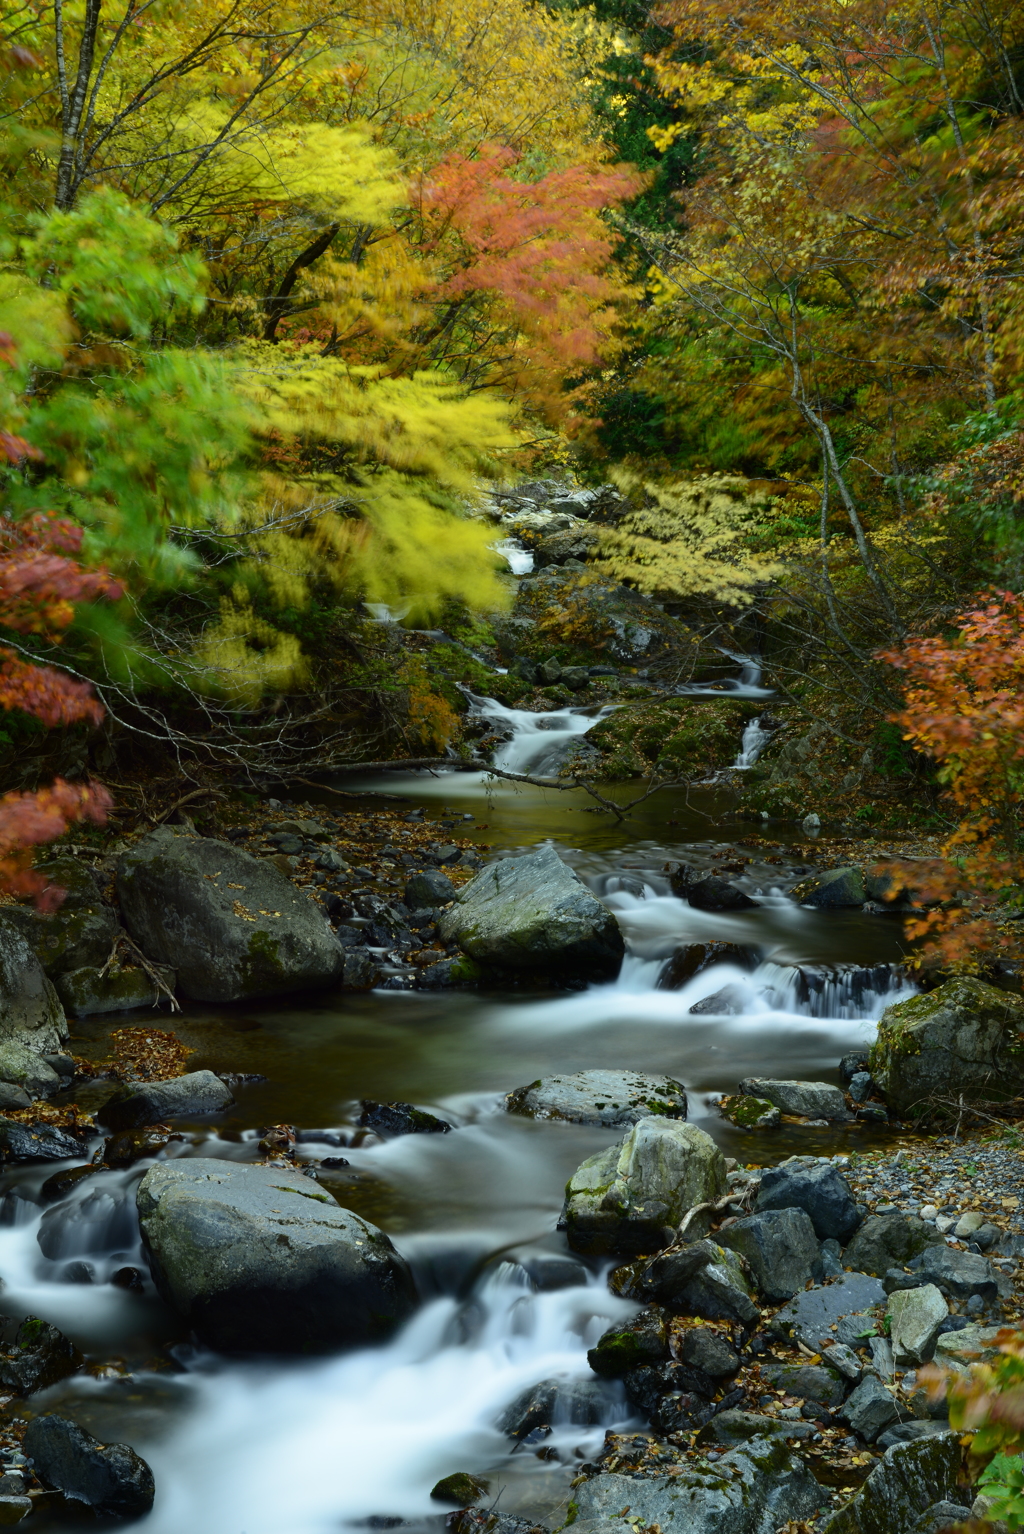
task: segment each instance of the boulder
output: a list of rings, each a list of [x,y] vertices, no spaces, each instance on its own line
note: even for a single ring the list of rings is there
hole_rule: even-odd
[[[344,953],[331,934],[320,908],[271,864],[220,841],[177,835],[163,827],[142,839],[118,861],[117,888],[126,927],[148,956],[177,970],[182,994],[197,1000],[222,1002],[325,987],[341,977]]]
[[[98,891],[92,886],[92,905],[65,903],[53,914],[43,914],[28,906],[5,908],[4,917],[16,925],[35,953],[45,973],[53,979],[71,970],[84,966],[102,967],[109,956],[115,939],[121,928],[112,910],[100,902]]]
[[[924,1511],[909,1531],[909,1534],[946,1534],[950,1528],[965,1522],[971,1517],[971,1509],[952,1501],[943,1500],[933,1504]],[[997,1525],[993,1525],[992,1534],[996,1534]]]
[[[777,1312],[770,1324],[772,1329],[793,1337],[816,1351],[839,1336],[839,1341],[845,1341],[841,1324],[844,1317],[857,1316],[856,1331],[863,1330],[862,1313],[873,1306],[885,1303],[887,1296],[881,1281],[873,1277],[850,1273],[827,1285],[814,1287],[797,1295]]]
[[[744,970],[752,971],[759,961],[756,951],[723,941],[708,941],[690,944],[676,951],[663,967],[657,982],[657,989],[678,990],[699,973],[717,964],[729,964]]]
[[[781,1110],[769,1101],[751,1096],[735,1095],[722,1098],[719,1102],[719,1106],[725,1117],[738,1128],[749,1130],[777,1129],[781,1123]]]
[[[846,1394],[847,1386],[843,1375],[821,1365],[792,1363],[761,1363],[761,1377],[769,1382],[773,1388],[783,1390],[786,1395],[805,1401],[820,1403],[828,1407],[835,1407],[841,1404]]]
[[[230,1352],[317,1353],[380,1341],[411,1313],[415,1294],[409,1268],[383,1232],[337,1204],[323,1188],[292,1169],[248,1165],[203,1158],[185,1158],[151,1167],[138,1186],[137,1201],[142,1233],[161,1294],[211,1347]]]
[[[717,1233],[720,1244],[740,1254],[745,1260],[761,1295],[770,1302],[788,1301],[820,1273],[820,1248],[811,1219],[803,1209],[795,1207],[762,1211],[739,1219]]]
[[[75,1500],[86,1503],[100,1516],[134,1519],[145,1515],[152,1508],[155,1492],[151,1467],[127,1444],[104,1445],[73,1421],[56,1415],[44,1415],[31,1420],[23,1440],[22,1449],[41,1481]]]
[[[790,895],[802,905],[823,909],[831,909],[861,906],[868,897],[864,876],[861,869],[852,866],[831,870],[804,880],[793,888]]]
[[[786,1521],[810,1517],[827,1499],[803,1461],[791,1454],[783,1441],[759,1437],[723,1455],[713,1466],[686,1468],[680,1474],[637,1478],[605,1471],[583,1482],[574,1491],[576,1517],[572,1528],[580,1534],[598,1530],[628,1534],[637,1527],[657,1524],[665,1534],[774,1534]]]
[[[0,1041],[0,1081],[18,1086],[33,1099],[44,1097],[60,1089],[63,1079],[36,1051],[15,1040]]]
[[[614,914],[596,898],[550,845],[520,858],[504,858],[488,866],[458,892],[456,903],[441,915],[438,928],[443,942],[455,942],[475,961],[500,969],[582,975],[589,979],[612,978],[618,971],[626,947]]]
[[[736,1373],[740,1365],[740,1358],[723,1335],[709,1327],[700,1326],[685,1331],[677,1341],[678,1358],[686,1365],[701,1371],[713,1380],[730,1377]]]
[[[705,911],[734,911],[756,909],[758,903],[731,882],[716,875],[710,875],[702,879],[687,884],[681,892],[691,907]]]
[[[588,1362],[595,1373],[606,1378],[617,1378],[646,1365],[658,1364],[667,1360],[669,1353],[665,1314],[656,1306],[647,1306],[626,1322],[617,1323],[608,1328],[588,1352]]]
[[[958,1330],[940,1333],[935,1344],[933,1362],[939,1368],[965,1373],[976,1363],[989,1363],[999,1356],[999,1327],[987,1327],[972,1322]]]
[[[941,1325],[949,1313],[948,1305],[937,1287],[929,1283],[917,1289],[894,1293],[890,1296],[887,1311],[890,1321],[890,1338],[896,1368],[915,1368],[931,1360]]]
[[[767,1100],[786,1114],[819,1119],[845,1120],[850,1116],[843,1093],[838,1087],[826,1083],[758,1078],[747,1078],[739,1083],[740,1094]]]
[[[85,1152],[85,1141],[55,1126],[43,1123],[27,1125],[0,1116],[0,1165],[80,1158]]]
[[[448,1502],[460,1507],[468,1507],[479,1498],[486,1496],[490,1489],[490,1483],[482,1478],[474,1476],[466,1472],[456,1472],[439,1480],[429,1493],[432,1500]]]
[[[923,1284],[935,1285],[942,1293],[960,1301],[967,1300],[976,1295],[987,1303],[996,1300],[998,1291],[994,1269],[988,1259],[979,1254],[955,1249],[942,1244],[930,1247],[907,1264]]]
[[[697,1445],[722,1444],[731,1447],[748,1442],[756,1438],[803,1439],[814,1437],[818,1431],[813,1422],[779,1418],[742,1410],[729,1409],[716,1414],[697,1436]]]
[[[756,1211],[786,1208],[801,1208],[808,1214],[819,1240],[834,1239],[844,1246],[850,1239],[861,1220],[850,1185],[836,1167],[828,1163],[809,1163],[795,1159],[764,1171],[755,1203]]]
[[[887,1007],[879,1022],[877,1040],[870,1054],[870,1071],[895,1112],[904,1115],[934,1095],[974,1101],[1017,1096],[1024,1092],[1024,999],[968,975],[947,981],[934,990]]]
[[[645,1261],[617,1271],[614,1277],[614,1286],[620,1294],[655,1300],[676,1312],[712,1320],[725,1320],[750,1325],[760,1318],[753,1300],[753,1290],[737,1254],[711,1240],[704,1239],[675,1247]]]
[[[23,1397],[53,1385],[80,1369],[85,1361],[75,1344],[54,1326],[38,1318],[29,1316],[23,1320],[18,1330],[13,1350],[0,1357],[0,1387]]]
[[[957,1502],[957,1480],[962,1454],[957,1433],[945,1432],[915,1442],[895,1445],[887,1450],[854,1498],[825,1521],[820,1534],[909,1534],[918,1518],[938,1500]]]
[[[739,984],[729,984],[696,1002],[688,1010],[691,1015],[740,1015],[744,1012],[748,999],[748,993],[745,987]]]
[[[506,1111],[536,1119],[554,1119],[568,1122],[613,1127],[633,1125],[642,1118],[656,1116],[685,1119],[687,1112],[686,1092],[682,1084],[668,1077],[655,1077],[627,1071],[592,1070],[540,1079],[509,1093],[505,1100]]]
[[[556,1422],[584,1426],[590,1426],[601,1422],[609,1405],[609,1387],[593,1380],[571,1381],[553,1379],[543,1381],[521,1393],[502,1414],[498,1422],[499,1431],[518,1442],[539,1427],[549,1426]]]
[[[852,1391],[843,1408],[842,1418],[858,1436],[869,1442],[874,1442],[883,1431],[899,1418],[900,1410],[892,1395],[875,1373],[866,1373],[861,1381]]]
[[[630,1254],[666,1245],[685,1213],[698,1204],[721,1197],[726,1187],[724,1156],[707,1133],[682,1121],[652,1116],[639,1120],[620,1143],[585,1160],[568,1182],[560,1226],[566,1230],[570,1245],[581,1252],[596,1254]]]
[[[382,1103],[370,1100],[362,1100],[359,1124],[383,1136],[448,1133],[454,1128],[449,1122],[407,1103],[399,1102]]]
[[[935,1229],[917,1216],[909,1216],[895,1210],[888,1213],[866,1217],[850,1241],[844,1256],[845,1266],[855,1271],[882,1277],[894,1265],[904,1266],[931,1245],[943,1245],[943,1238]]]
[[[0,912],[0,1040],[17,1042],[40,1054],[61,1051],[68,1042],[66,1018],[57,994],[29,944],[11,920]]]
[[[133,1130],[175,1118],[190,1117],[223,1111],[234,1103],[231,1092],[221,1079],[209,1071],[197,1071],[163,1081],[153,1081],[126,1087],[109,1099],[98,1112],[103,1122],[115,1131]]]
[[[113,964],[108,969],[92,966],[82,967],[61,973],[55,980],[57,992],[66,1011],[75,1016],[99,1015],[143,1007],[151,1008],[168,999],[166,991],[161,990],[141,966]],[[175,971],[163,965],[154,965],[168,990],[173,994],[176,986]]]
[[[448,904],[455,899],[458,892],[455,885],[442,873],[437,869],[429,869],[414,874],[405,885],[404,902],[411,910],[431,910]]]

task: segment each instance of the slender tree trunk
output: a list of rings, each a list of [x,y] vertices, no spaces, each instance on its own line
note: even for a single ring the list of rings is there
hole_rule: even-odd
[[[55,33],[59,82],[61,98],[62,136],[57,171],[54,202],[57,208],[67,212],[74,204],[82,181],[80,133],[91,79],[102,0],[87,0],[74,83],[69,90],[63,0],[54,0]]]

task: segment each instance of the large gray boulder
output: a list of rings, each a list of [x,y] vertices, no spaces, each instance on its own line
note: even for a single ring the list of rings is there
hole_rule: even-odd
[[[911,1443],[896,1444],[888,1449],[855,1497],[824,1523],[821,1534],[908,1534],[922,1514],[939,1500],[957,1502],[957,1478],[963,1453],[956,1432],[942,1432]]]
[[[720,1150],[705,1132],[685,1122],[654,1116],[641,1119],[621,1142],[585,1160],[569,1180],[561,1220],[571,1246],[584,1253],[629,1255],[665,1246],[672,1237],[672,1230],[693,1206],[720,1197],[726,1189],[725,1160]]]
[[[905,1114],[934,1095],[971,1101],[1017,1096],[1024,1092],[1024,1000],[970,976],[960,976],[941,985],[934,990],[887,1007],[879,1023],[877,1040],[870,1054],[870,1072],[884,1092],[891,1109]]]
[[[804,1289],[815,1276],[821,1277],[820,1264],[821,1250],[811,1219],[802,1208],[784,1208],[744,1216],[717,1233],[720,1244],[740,1254],[746,1261],[761,1294],[770,1302],[787,1301]]]
[[[117,888],[126,927],[148,956],[177,970],[179,991],[192,999],[223,1002],[328,986],[341,975],[345,959],[318,906],[268,860],[256,858],[221,841],[177,835],[162,827],[147,836],[118,860]]]
[[[948,1305],[937,1286],[930,1284],[912,1290],[898,1291],[890,1295],[887,1310],[890,1323],[890,1338],[896,1367],[904,1369],[917,1367],[931,1360],[941,1327],[949,1313]]]
[[[553,1119],[569,1122],[614,1127],[631,1125],[646,1117],[659,1115],[685,1119],[687,1111],[686,1089],[679,1082],[667,1077],[656,1077],[628,1071],[593,1070],[539,1079],[508,1094],[505,1101],[507,1111],[536,1119]]]
[[[838,1324],[846,1316],[856,1316],[859,1322],[868,1309],[886,1302],[887,1296],[881,1280],[863,1274],[847,1273],[830,1284],[815,1287],[797,1295],[777,1312],[769,1324],[771,1330],[791,1335],[797,1340],[816,1351],[835,1339]]]
[[[759,1312],[753,1298],[753,1290],[737,1253],[708,1238],[671,1248],[616,1275],[620,1293],[656,1300],[676,1313],[731,1321],[749,1325],[758,1322]]]
[[[98,1115],[114,1131],[134,1130],[169,1119],[192,1118],[222,1111],[234,1103],[233,1096],[223,1080],[209,1070],[186,1073],[178,1077],[124,1087],[104,1103]]]
[[[139,1184],[137,1201],[142,1233],[160,1293],[211,1347],[227,1352],[320,1353],[347,1346],[367,1345],[385,1337],[413,1310],[414,1290],[409,1268],[383,1232],[337,1204],[323,1188],[296,1171],[202,1158],[182,1158],[152,1167]]]
[[[892,1266],[904,1266],[931,1245],[945,1245],[943,1238],[934,1227],[916,1216],[909,1216],[896,1209],[885,1214],[867,1216],[848,1244],[843,1258],[844,1266],[853,1271],[883,1277]]]
[[[816,1163],[795,1158],[765,1171],[761,1179],[755,1205],[757,1211],[787,1208],[801,1208],[809,1215],[819,1240],[835,1239],[842,1245],[847,1243],[860,1223],[861,1217],[848,1182],[836,1167],[828,1163]]]
[[[68,1042],[67,1021],[55,989],[45,974],[36,955],[13,921],[0,912],[0,1042],[15,1041],[40,1054],[59,1053]]]
[[[576,1487],[574,1534],[613,1534],[614,1529],[629,1534],[637,1527],[659,1525],[664,1534],[774,1534],[786,1521],[810,1517],[828,1498],[803,1462],[789,1452],[784,1442],[756,1438],[722,1456],[712,1467],[688,1469],[679,1474],[638,1478],[612,1473],[600,1473]]]
[[[739,1092],[743,1095],[765,1100],[789,1115],[823,1119],[843,1120],[850,1117],[842,1089],[828,1083],[786,1079],[748,1078],[739,1083]]]
[[[438,928],[445,942],[455,942],[478,963],[501,969],[581,975],[594,979],[612,977],[618,972],[625,949],[622,934],[613,913],[596,898],[551,846],[547,846],[520,858],[505,858],[491,864],[459,891],[456,901],[441,917]]]

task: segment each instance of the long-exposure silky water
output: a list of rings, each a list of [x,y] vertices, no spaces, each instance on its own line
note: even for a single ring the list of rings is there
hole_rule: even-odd
[[[0,1264],[6,1312],[50,1318],[94,1356],[122,1357],[124,1365],[75,1376],[32,1402],[69,1411],[105,1441],[129,1440],[154,1467],[158,1499],[143,1527],[152,1534],[321,1534],[385,1518],[440,1527],[433,1483],[458,1470],[486,1477],[496,1507],[556,1527],[563,1521],[575,1468],[598,1449],[605,1430],[632,1422],[624,1397],[592,1376],[585,1353],[608,1324],[635,1308],[608,1292],[605,1265],[570,1254],[557,1225],[566,1179],[583,1159],[613,1142],[615,1131],[518,1117],[504,1111],[504,1093],[544,1074],[601,1067],[664,1072],[687,1084],[690,1115],[733,1155],[751,1152],[713,1106],[745,1074],[834,1078],[840,1054],[869,1042],[883,1006],[911,990],[901,968],[898,926],[881,918],[809,911],[786,896],[795,876],[782,864],[750,866],[736,879],[756,904],[735,914],[700,911],[672,892],[665,864],[674,857],[711,867],[728,806],[716,793],[652,802],[623,824],[595,811],[586,794],[452,770],[356,784],[484,818],[494,855],[514,855],[549,840],[617,915],[628,950],[617,980],[565,993],[375,991],[233,1009],[188,1007],[174,1028],[198,1050],[194,1065],[262,1072],[267,1083],[238,1089],[238,1105],[216,1130],[187,1126],[163,1154],[257,1160],[259,1125],[285,1121],[301,1128],[300,1159],[320,1162],[343,1151],[344,1169],[319,1171],[321,1188],[386,1230],[415,1273],[420,1302],[415,1316],[382,1346],[310,1360],[227,1359],[195,1345],[149,1286],[135,1295],[109,1281],[124,1266],[147,1267],[135,1213],[135,1189],[151,1160],[124,1171],[97,1171],[64,1198],[46,1204],[40,1192],[47,1168],[6,1173],[0,1217]],[[580,708],[537,715],[478,698],[473,705],[510,731],[496,765],[544,779],[599,715]],[[453,1133],[379,1140],[358,1130],[359,1098],[369,1096],[427,1106],[454,1125]],[[560,1403],[542,1457],[506,1437],[500,1419],[521,1393],[543,1381],[557,1381]],[[726,940],[750,962],[713,965],[671,989],[671,957],[688,943]],[[848,1146],[850,1130],[782,1132],[759,1156]],[[153,1351],[170,1343],[175,1369],[152,1368]],[[64,1534],[60,1515],[39,1514],[39,1526]]]

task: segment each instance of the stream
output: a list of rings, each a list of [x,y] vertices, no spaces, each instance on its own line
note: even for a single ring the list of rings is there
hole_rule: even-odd
[[[584,1355],[607,1325],[636,1308],[609,1293],[604,1266],[571,1255],[555,1227],[567,1175],[613,1137],[608,1130],[515,1118],[502,1112],[503,1093],[544,1074],[606,1066],[668,1073],[687,1084],[691,1117],[736,1158],[774,1161],[797,1150],[831,1154],[876,1143],[874,1129],[789,1127],[771,1137],[745,1135],[723,1122],[710,1100],[748,1074],[837,1080],[840,1055],[870,1041],[881,1009],[903,995],[901,924],[891,917],[805,910],[786,897],[804,864],[784,850],[799,828],[772,826],[776,852],[758,845],[737,882],[760,901],[756,910],[733,915],[697,911],[671,893],[664,865],[672,857],[707,866],[751,831],[731,815],[729,790],[713,788],[651,798],[624,823],[597,812],[585,793],[498,782],[482,773],[415,773],[351,783],[345,789],[396,796],[434,818],[474,817],[459,830],[505,854],[550,842],[617,914],[629,951],[616,981],[569,993],[379,991],[220,1007],[191,1004],[169,1025],[197,1051],[188,1068],[261,1073],[267,1080],[236,1089],[237,1105],[216,1127],[190,1127],[168,1153],[256,1160],[260,1126],[284,1121],[300,1127],[300,1157],[348,1161],[319,1175],[339,1201],[384,1228],[413,1266],[422,1303],[414,1318],[386,1346],[312,1361],[228,1361],[196,1347],[150,1287],[135,1294],[108,1281],[124,1266],[145,1267],[134,1211],[135,1186],[151,1162],[94,1175],[60,1203],[43,1205],[38,1190],[53,1167],[12,1170],[0,1183],[0,1269],[7,1315],[38,1314],[65,1330],[98,1364],[32,1400],[33,1409],[59,1406],[105,1441],[127,1440],[153,1465],[158,1495],[146,1534],[324,1534],[350,1526],[444,1527],[430,1487],[455,1470],[485,1475],[498,1509],[555,1527],[562,1522],[575,1466],[598,1451],[605,1430],[634,1422],[618,1389],[608,1387],[594,1421],[561,1421],[541,1449],[511,1448],[496,1422],[518,1393],[546,1378],[593,1379]],[[473,705],[511,730],[495,765],[544,777],[599,714],[579,707],[538,715],[478,698]],[[458,1132],[381,1141],[357,1127],[360,1097],[410,1101],[448,1118]],[[720,964],[673,990],[658,988],[668,957],[685,942],[720,938],[758,951],[753,972]],[[78,1021],[74,1048],[96,1052],[111,1029],[154,1020],[143,1013]],[[691,1006],[731,986],[739,1011],[690,1013]],[[41,1509],[32,1525],[61,1534],[82,1524]],[[766,696],[753,672],[726,691]],[[750,726],[738,750],[752,756],[759,744]]]

